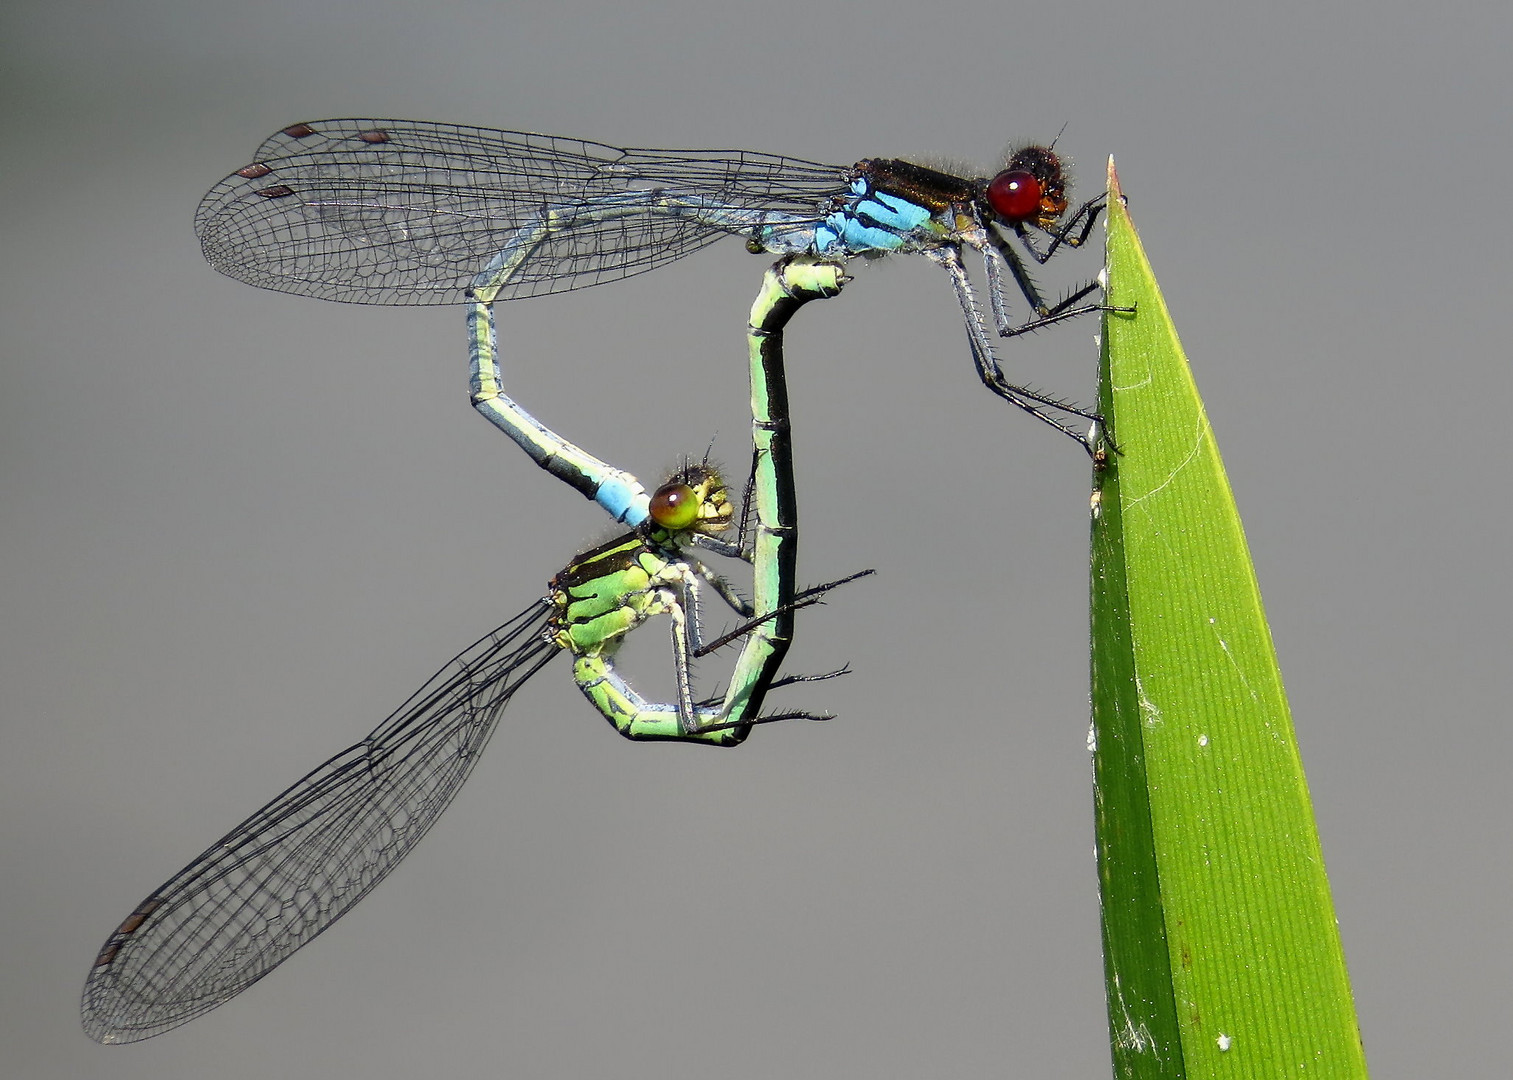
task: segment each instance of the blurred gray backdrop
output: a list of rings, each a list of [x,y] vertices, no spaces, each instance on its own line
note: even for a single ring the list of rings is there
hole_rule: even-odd
[[[1108,1076],[1090,811],[1085,614],[1088,463],[1076,448],[977,386],[947,280],[921,259],[864,267],[841,299],[804,311],[789,334],[807,581],[878,568],[801,622],[792,668],[856,672],[781,699],[838,713],[834,723],[764,728],[737,752],[626,744],[592,714],[556,664],[517,698],[468,789],[425,845],[344,923],[230,1006],[141,1046],[98,1047],[79,1032],[75,998],[103,938],[159,882],[303,771],[365,733],[455,651],[529,602],[573,552],[609,533],[602,513],[537,470],[468,406],[462,311],[358,308],[257,291],[211,272],[190,229],[196,200],[280,126],[332,116],[395,116],[537,130],[639,146],[748,147],[844,164],[865,156],[934,155],[990,169],[1007,143],[1060,137],[1091,195],[1111,152],[1206,398],[1246,523],[1292,699],[1369,1056],[1377,1077],[1502,1077],[1509,971],[1506,481],[1509,13],[1490,4],[980,4],[428,2],[10,1],[0,13],[0,526],[3,578],[0,660],[0,1058],[13,1078],[642,1077],[648,1078]],[[762,265],[733,240],[638,280],[501,308],[510,385],[543,419],[647,479],[709,443],[739,473],[747,447],[742,326]],[[1003,349],[1025,379],[1091,401],[1095,323],[1088,320]],[[1055,291],[1097,270],[1092,254],[1058,261],[1043,278]]]

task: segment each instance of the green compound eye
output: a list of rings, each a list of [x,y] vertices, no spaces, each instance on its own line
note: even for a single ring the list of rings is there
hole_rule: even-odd
[[[690,529],[699,519],[700,501],[694,489],[687,484],[671,483],[661,486],[652,496],[649,506],[649,515],[656,524],[663,528],[676,531]]]

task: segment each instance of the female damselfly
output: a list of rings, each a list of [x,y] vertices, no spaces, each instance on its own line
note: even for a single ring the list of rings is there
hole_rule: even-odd
[[[574,655],[574,680],[591,703],[626,737],[736,746],[758,723],[829,716],[799,711],[760,713],[766,691],[830,675],[776,677],[793,632],[793,613],[865,572],[798,592],[792,584],[797,530],[781,330],[802,304],[837,293],[845,279],[834,263],[789,258],[767,273],[748,328],[753,397],[755,540],[751,547],[719,539],[735,520],[724,482],[707,463],[690,464],[653,493],[632,500],[636,529],[575,558],[551,583],[549,594],[457,656],[366,738],[324,762],[222,838],[138,905],[101,947],[84,988],[81,1009],[85,1032],[103,1043],[131,1043],[168,1031],[230,1000],[326,929],[372,890],[416,844],[457,794],[517,690],[558,653]],[[677,702],[646,702],[615,670],[612,657],[627,635],[654,615],[671,615]],[[727,690],[718,700],[694,701],[688,661],[738,639],[743,645]],[[690,552],[694,546],[749,560],[755,569],[755,600],[749,605]],[[746,619],[738,628],[710,642],[700,640],[697,597],[707,584]]]

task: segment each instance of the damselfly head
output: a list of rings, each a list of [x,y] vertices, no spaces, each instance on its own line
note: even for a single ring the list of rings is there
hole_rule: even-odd
[[[706,463],[699,463],[680,470],[652,494],[648,510],[649,517],[656,526],[672,532],[694,531],[706,534],[716,534],[730,528],[734,515],[734,509],[729,499],[725,482],[717,470]]]
[[[1044,229],[1051,229],[1067,208],[1067,180],[1058,155],[1048,147],[1032,145],[1015,151],[1009,158],[1006,168],[991,179],[986,185],[984,198],[1001,220],[1010,225],[1025,224]]]

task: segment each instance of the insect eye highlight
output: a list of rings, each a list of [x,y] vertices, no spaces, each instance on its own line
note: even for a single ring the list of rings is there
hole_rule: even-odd
[[[659,527],[676,531],[688,529],[698,521],[700,508],[700,499],[692,487],[682,483],[668,483],[657,489],[650,501],[648,514]]]
[[[987,202],[1001,218],[1010,223],[1029,221],[1039,215],[1043,190],[1041,182],[1031,173],[1025,170],[1007,170],[1000,173],[989,182],[986,192]]]

